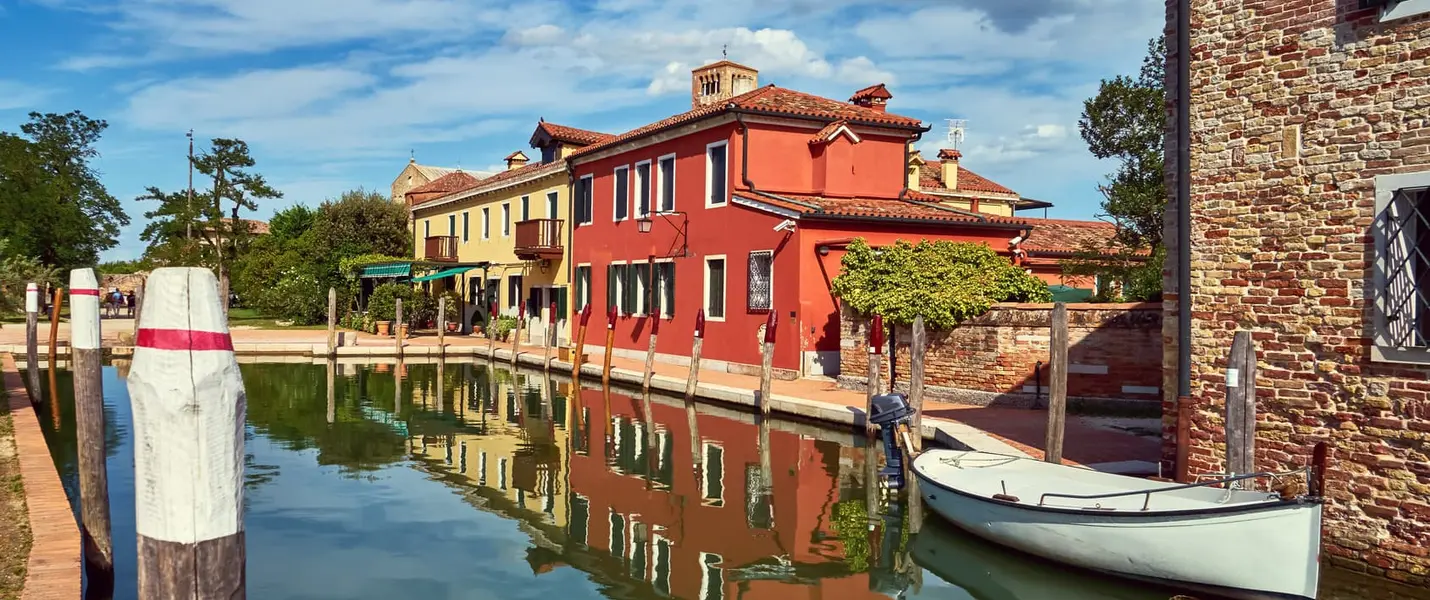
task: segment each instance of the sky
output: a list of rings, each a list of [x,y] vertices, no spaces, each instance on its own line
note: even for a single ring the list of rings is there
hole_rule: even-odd
[[[495,171],[510,152],[525,149],[538,119],[617,134],[689,109],[689,71],[723,57],[758,69],[760,85],[773,84],[842,100],[861,87],[884,82],[893,94],[889,111],[921,119],[932,128],[918,145],[927,157],[947,146],[948,119],[964,119],[963,165],[1030,198],[1053,202],[1049,217],[1094,219],[1102,197],[1096,187],[1116,165],[1092,157],[1076,128],[1083,100],[1095,94],[1101,79],[1136,74],[1150,38],[1162,35],[1163,3],[1134,0],[484,0],[0,0],[0,130],[16,132],[28,113],[78,111],[110,123],[95,163],[109,192],[122,199],[133,221],[104,260],[125,260],[142,255],[145,204],[133,201],[148,186],[177,191],[187,187],[187,131],[192,129],[200,149],[213,137],[247,140],[260,172],[283,194],[248,217],[263,219],[295,202],[312,206],[357,186],[385,193],[412,154],[421,164]]]

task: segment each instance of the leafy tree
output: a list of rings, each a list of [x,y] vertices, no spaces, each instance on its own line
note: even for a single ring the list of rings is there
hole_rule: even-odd
[[[281,244],[297,239],[309,231],[314,226],[316,214],[312,209],[300,204],[296,204],[288,208],[276,212],[269,222],[269,236]]]
[[[66,114],[30,113],[30,121],[20,127],[22,135],[0,132],[0,238],[10,239],[12,254],[36,257],[42,263],[63,268],[83,267],[97,263],[99,252],[116,246],[120,226],[129,224],[129,218],[116,198],[107,192],[90,163],[99,154],[95,147],[108,125],[105,121],[91,119],[77,110]]]
[[[128,274],[151,271],[156,267],[147,257],[134,260],[126,261],[110,261],[99,264],[96,268],[97,273],[102,274]]]
[[[149,220],[139,238],[149,243],[145,253],[146,258],[162,265],[217,267],[218,247],[217,229],[208,225],[212,222],[204,208],[210,203],[205,193],[197,193],[191,202],[187,191],[167,192],[151,186],[135,200],[143,202],[158,202],[158,207],[144,213],[145,218]],[[190,232],[197,234],[197,238],[187,237]]]
[[[42,288],[47,285],[58,283],[60,270],[56,268],[47,266],[34,257],[7,255],[10,243],[6,240],[0,237],[0,313],[16,312],[22,310],[26,285],[32,282],[39,284]]]
[[[207,196],[210,201],[206,220],[217,242],[220,292],[226,314],[230,278],[229,267],[237,259],[240,249],[246,245],[252,234],[239,216],[242,210],[252,211],[257,209],[256,199],[282,198],[282,194],[269,186],[262,175],[250,171],[256,164],[245,141],[235,139],[213,138],[210,149],[194,159],[194,168],[202,174],[213,179],[213,184]],[[228,214],[223,214],[227,202]]]
[[[874,249],[861,238],[851,243],[842,261],[842,272],[832,283],[833,293],[849,306],[862,314],[879,314],[893,323],[908,324],[921,314],[927,326],[934,329],[951,329],[961,322],[986,312],[994,303],[1007,301],[1046,302],[1052,298],[1047,285],[1019,268],[984,244],[923,240],[915,245],[902,240],[891,246]]]
[[[412,242],[407,213],[403,205],[392,203],[385,195],[360,188],[342,193],[338,199],[325,201],[319,208],[311,231],[313,252],[334,261],[334,267],[340,258],[369,254],[378,254],[394,256],[410,256]]]

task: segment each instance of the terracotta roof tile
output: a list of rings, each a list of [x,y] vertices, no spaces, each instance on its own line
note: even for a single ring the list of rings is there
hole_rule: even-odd
[[[756,69],[728,60],[721,60],[716,62],[698,67],[697,67],[691,71],[698,71],[716,67],[729,66],[754,71]]]
[[[430,181],[434,180],[451,173],[458,171],[460,169],[417,164],[414,160],[409,162],[425,177]]]
[[[558,160],[548,163],[530,163],[517,168],[503,171],[495,174],[476,183],[418,203],[413,206],[423,206],[447,199],[454,194],[471,192],[473,196],[505,187],[509,181],[528,175],[532,175],[544,169],[549,169],[553,171],[565,171],[565,160]]]
[[[809,141],[809,145],[816,145],[826,143],[834,140],[842,129],[855,137],[852,141],[857,141],[857,135],[853,134],[852,130],[849,130],[847,121],[843,120],[838,120],[827,125],[812,137]]]
[[[669,127],[726,112],[731,107],[799,117],[810,117],[829,121],[844,120],[854,123],[912,128],[922,127],[922,123],[916,119],[770,85],[733,97],[726,101],[699,107],[615,136],[608,140],[578,150],[572,156],[578,156],[592,152]]]
[[[473,187],[479,182],[477,178],[465,172],[459,170],[448,174],[428,183],[408,191],[407,195],[435,192],[439,192],[444,194],[459,191]]]
[[[519,150],[510,154],[503,159],[509,161],[513,160],[526,161],[530,159],[521,151]]]
[[[1113,224],[1101,221],[1050,219],[1026,219],[1033,229],[1027,240],[1019,245],[1031,255],[1053,253],[1068,254],[1095,247],[1108,249],[1106,253],[1113,254],[1122,247],[1114,241],[1117,231]],[[1145,255],[1150,254],[1145,250],[1139,250],[1136,254]]]
[[[957,188],[952,192],[973,192],[1017,195],[1014,191],[1004,186],[986,178],[960,165],[957,184]],[[935,160],[923,159],[923,163],[920,167],[920,186],[924,191],[935,192],[947,192],[942,180],[942,160]]]
[[[884,83],[879,83],[861,89],[855,92],[848,101],[855,102],[859,100],[873,98],[880,98],[886,100],[891,99],[893,96],[887,89]]]
[[[544,132],[552,139],[559,141],[583,146],[603,142],[615,137],[615,135],[571,127],[543,121],[538,124],[537,132]],[[535,140],[535,133],[532,138]]]
[[[1001,225],[1013,229],[1024,227],[1024,220],[988,215],[981,215],[937,205],[932,197],[914,193],[907,199],[841,198],[791,194],[769,195],[740,195],[749,200],[773,205],[813,217],[823,217],[893,219],[935,222],[948,224],[955,223]]]

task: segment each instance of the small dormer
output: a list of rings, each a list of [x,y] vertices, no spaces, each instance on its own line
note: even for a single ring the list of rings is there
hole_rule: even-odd
[[[510,154],[504,159],[508,170],[513,170],[525,166],[529,161],[528,157],[521,151],[517,151]]]
[[[891,99],[892,95],[883,83],[879,83],[862,89],[857,91],[850,97],[849,102],[856,105],[877,110],[882,112],[886,111],[887,101]]]
[[[758,86],[758,70],[741,65],[728,60],[723,60],[692,70],[692,109],[718,102],[755,90]]]

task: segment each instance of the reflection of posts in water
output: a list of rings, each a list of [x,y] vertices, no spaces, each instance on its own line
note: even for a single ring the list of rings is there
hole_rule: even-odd
[[[603,359],[602,378],[603,385],[609,387],[612,357],[615,333],[615,327],[617,316],[616,306],[612,305],[608,312],[606,341]]]
[[[403,362],[399,356],[398,361],[393,370],[394,380],[394,415],[400,414],[402,406],[402,385],[403,381],[402,370]]]
[[[908,518],[909,539],[918,534],[922,528],[924,515],[922,496],[920,492],[920,484],[915,476],[906,479],[906,491]],[[909,549],[905,547],[904,563],[915,594],[921,591],[922,585],[922,568],[913,562]],[[905,463],[912,463],[911,459]]]
[[[335,399],[335,376],[336,366],[334,358],[329,358],[326,362],[326,394],[327,406],[326,417],[327,423],[331,425],[335,423],[336,406]]]
[[[612,423],[611,402],[611,389],[609,385],[603,386],[603,406],[604,416],[603,429],[605,433],[605,442],[603,450],[603,456],[609,461],[616,458],[613,452],[613,441],[614,427]]]
[[[547,426],[548,432],[552,434],[554,439],[555,426],[554,411],[553,409],[554,397],[557,392],[555,383],[548,370],[545,375],[543,382],[542,405],[543,417]]]
[[[26,322],[26,346],[27,372],[30,385],[30,398],[32,403],[38,403],[40,399],[40,384],[37,346],[38,342],[38,313],[39,295],[38,286],[34,283],[27,283],[25,300]],[[53,373],[55,366],[52,361],[49,365],[49,370]]]
[[[445,411],[445,359],[439,359],[437,366],[436,399],[436,410],[439,414]]]
[[[646,484],[648,489],[654,487],[657,457],[661,456],[658,449],[656,430],[656,422],[654,418],[650,391],[646,389],[642,395],[642,405],[643,419],[646,424],[647,457],[652,457],[646,461]]]
[[[54,366],[57,362],[58,334],[58,329],[60,318],[60,312],[64,297],[62,287],[55,287],[50,317],[50,333],[48,349],[48,363]]]
[[[872,534],[875,528],[878,513],[880,490],[880,484],[878,476],[878,455],[876,451],[876,445],[873,441],[866,438],[864,452],[864,475],[866,498],[866,509],[869,530],[871,534],[871,544],[873,543]]]
[[[82,529],[85,544],[84,555],[87,572],[107,588],[112,585],[113,571],[108,484],[105,445],[105,423],[102,384],[102,367],[99,295],[98,282],[92,268],[83,268],[70,271],[71,313],[71,351],[74,389]]]
[[[245,598],[244,535],[242,526],[245,404],[244,390],[213,272],[203,268],[159,268],[148,278],[145,309],[138,327],[132,368],[128,383],[133,409],[138,547],[138,597],[143,598]]]
[[[53,423],[56,431],[60,431],[61,421],[61,408],[59,402],[59,397],[57,387],[57,370],[53,364],[48,368],[49,398],[49,402],[51,410]]]
[[[572,351],[571,361],[572,363],[572,378],[575,389],[579,389],[580,371],[583,359],[585,342],[587,327],[591,313],[591,306],[589,302],[582,309],[575,342]]]
[[[759,434],[758,440],[762,491],[768,494],[772,487],[772,469],[770,433],[771,424],[769,419],[762,416],[757,418]]]

